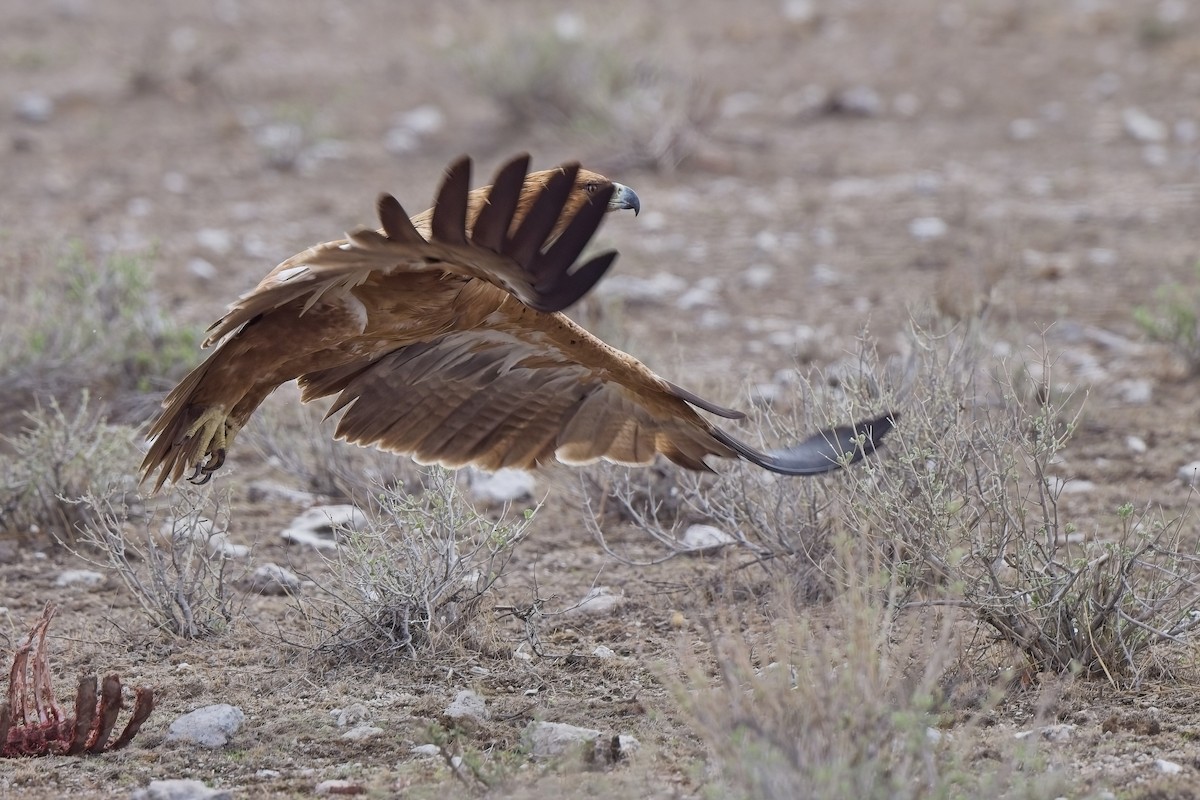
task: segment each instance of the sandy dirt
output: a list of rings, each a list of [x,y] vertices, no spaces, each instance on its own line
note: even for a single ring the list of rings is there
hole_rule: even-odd
[[[882,2],[644,3],[325,2],[2,2],[0,6],[0,269],[46,269],[71,241],[95,255],[140,255],[164,305],[180,321],[205,324],[281,259],[372,219],[375,194],[389,190],[411,211],[427,207],[443,166],[463,152],[476,158],[479,182],[513,152],[530,151],[539,167],[574,157],[637,190],[644,212],[608,219],[600,240],[622,252],[614,274],[649,278],[664,272],[713,291],[687,309],[668,298],[605,316],[603,296],[580,311],[599,331],[673,380],[744,406],[749,387],[788,369],[825,369],[853,354],[865,327],[884,356],[903,351],[910,317],[937,311],[962,320],[984,314],[1011,350],[1048,344],[1060,382],[1088,396],[1081,427],[1057,468],[1063,479],[1091,482],[1065,502],[1082,527],[1103,528],[1123,501],[1179,514],[1190,496],[1176,471],[1197,457],[1200,401],[1188,363],[1167,345],[1148,341],[1132,312],[1158,302],[1160,287],[1196,292],[1200,209],[1200,10],[1187,2]],[[0,595],[10,645],[51,598],[61,603],[56,670],[109,669],[160,688],[163,703],[133,748],[118,757],[0,763],[0,785],[13,796],[99,796],[158,777],[194,777],[253,796],[306,794],[323,778],[353,777],[383,797],[394,790],[425,797],[457,787],[442,764],[409,754],[461,687],[488,695],[494,719],[470,744],[484,752],[515,750],[521,727],[534,717],[634,734],[644,743],[640,757],[612,771],[514,769],[507,793],[700,797],[706,783],[703,746],[686,730],[657,674],[703,635],[693,623],[722,564],[675,561],[638,569],[608,560],[559,492],[517,557],[503,591],[517,604],[536,592],[565,608],[599,582],[626,597],[619,615],[548,632],[554,651],[588,653],[601,643],[627,659],[616,667],[513,666],[479,657],[457,664],[351,664],[322,670],[265,634],[290,613],[284,601],[251,597],[235,634],[196,644],[149,635],[120,586],[55,588],[54,576],[76,563],[62,551],[24,543],[0,569]],[[1195,686],[1153,685],[1133,696],[1088,686],[1070,691],[1059,711],[1082,731],[1050,756],[1078,797],[1160,781],[1156,757],[1183,765],[1162,796],[1184,797],[1200,787]],[[234,500],[234,539],[256,546],[255,559],[313,566],[276,536],[301,506],[249,500],[243,485],[252,476],[288,482],[248,448],[222,477]],[[208,754],[163,743],[167,723],[183,712],[232,697],[248,716],[232,747]],[[366,743],[344,743],[328,711],[364,702],[386,735]],[[658,110],[592,87],[618,68],[636,76]],[[566,52],[577,71],[521,81],[533,56]],[[1132,724],[1103,733],[1105,719],[1153,707],[1164,723],[1153,733]],[[506,86],[544,89],[529,110],[503,93]],[[612,540],[638,554],[653,550],[632,531],[615,530]],[[588,103],[617,106],[610,120],[588,115]],[[1017,702],[1004,730],[1023,726]],[[500,635],[521,640],[515,623]]]

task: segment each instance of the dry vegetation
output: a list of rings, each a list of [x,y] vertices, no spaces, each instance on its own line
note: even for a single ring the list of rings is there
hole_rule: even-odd
[[[1171,23],[1170,4],[963,7],[913,1],[908,4],[785,3],[787,22],[759,23],[717,5],[670,30],[633,12],[610,30],[579,37],[573,12],[540,26],[510,24],[501,10],[464,33],[455,3],[426,9],[420,25],[454,34],[423,51],[340,39],[339,21],[319,14],[321,43],[307,51],[328,82],[300,73],[237,73],[239,46],[154,46],[154,68],[135,62],[112,98],[146,129],[180,118],[179,142],[222,142],[197,169],[164,159],[190,188],[154,224],[166,251],[110,258],[78,246],[31,256],[29,243],[0,255],[0,585],[11,632],[23,629],[46,599],[60,598],[66,665],[101,660],[162,689],[160,710],[130,750],[97,766],[17,764],[0,777],[0,793],[104,795],[160,777],[191,777],[268,796],[308,795],[322,778],[351,779],[373,795],[950,798],[969,797],[1190,797],[1195,770],[1195,627],[1200,624],[1200,565],[1190,491],[1175,479],[1193,441],[1197,348],[1194,167],[1183,164],[1187,136],[1168,134],[1173,200],[1158,205],[1161,176],[1144,178],[1150,148],[1121,149],[1120,107],[1097,111],[1096,131],[1073,128],[1083,99],[1122,93],[1056,53],[1133,53],[1127,83],[1196,93],[1192,20]],[[671,468],[553,471],[528,508],[475,505],[452,475],[334,442],[320,409],[300,408],[285,387],[246,431],[218,489],[144,498],[135,483],[140,425],[163,392],[197,359],[198,328],[179,321],[208,317],[279,257],[339,232],[331,216],[365,213],[382,172],[437,174],[446,149],[479,151],[479,142],[594,157],[593,166],[648,182],[660,200],[643,234],[620,230],[623,269],[723,278],[716,302],[691,310],[594,298],[589,326],[671,375],[730,398],[757,368],[788,370],[787,391],[747,424],[768,445],[889,408],[902,413],[884,452],[837,475],[799,481],[727,464],[716,477]],[[471,101],[403,165],[374,160],[391,94],[405,71],[407,108],[431,101],[431,85]],[[638,736],[640,752],[611,765],[586,747],[549,760],[532,759],[522,732],[539,719]],[[229,748],[210,755],[164,742],[165,725],[184,711],[225,700],[245,707],[251,721]],[[324,555],[283,545],[276,532],[307,503],[353,502],[369,520]],[[182,276],[196,228],[220,223],[240,245],[210,258],[219,279]],[[63,112],[110,163],[142,137],[111,144],[87,101],[70,94]],[[281,598],[251,592],[243,574],[269,559],[301,575],[302,587]],[[876,84],[902,111],[849,109],[837,91],[860,80]],[[1060,100],[994,77],[1010,64],[1064,81]],[[442,709],[464,687],[488,698],[490,720],[450,719]],[[359,708],[383,734],[348,743],[328,712]],[[698,553],[681,544],[685,529],[697,522],[721,528],[733,541]],[[32,75],[61,57],[29,46],[0,62]],[[110,198],[97,189],[76,221],[109,232]],[[56,573],[85,566],[108,578],[98,589],[56,586]],[[945,238],[913,243],[908,223],[935,215],[950,222]],[[579,599],[604,586],[621,602],[612,615],[581,612]],[[891,16],[910,5],[934,20],[938,49],[909,34],[927,21]],[[244,27],[268,45],[280,20],[245,10]],[[1116,380],[1150,382],[1155,403],[1126,399]],[[380,75],[337,72],[359,46]],[[1084,149],[1102,180],[1059,168]],[[1035,732],[1056,722],[1076,726],[1073,741],[1051,741]],[[759,289],[736,274],[751,265],[775,270]],[[1018,116],[1041,133],[1017,143],[1008,124]],[[1181,777],[1156,772],[1158,756],[1183,764]],[[264,120],[291,126],[279,141],[263,134]],[[955,308],[954,319],[924,316],[929,304]],[[975,150],[943,156],[950,142],[975,142]],[[139,195],[162,195],[158,170]],[[78,141],[48,152],[88,154]],[[335,136],[353,145],[316,152]],[[411,752],[433,743],[434,761]]]

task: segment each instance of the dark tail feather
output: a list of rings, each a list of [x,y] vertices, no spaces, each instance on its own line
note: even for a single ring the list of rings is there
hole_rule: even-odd
[[[756,450],[719,429],[714,429],[713,436],[737,453],[742,458],[772,472],[795,476],[814,475],[832,471],[860,460],[866,455],[874,452],[880,445],[884,436],[891,431],[899,413],[889,413],[872,420],[860,422],[850,426],[840,426],[818,432],[804,441],[790,447],[763,452]]]

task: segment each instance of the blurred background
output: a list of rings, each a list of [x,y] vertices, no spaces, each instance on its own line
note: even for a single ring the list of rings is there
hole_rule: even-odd
[[[32,4],[0,1],[0,227],[7,382],[30,390],[114,358],[87,348],[119,334],[153,345],[152,352],[120,355],[121,375],[107,381],[161,392],[196,355],[197,325],[204,325],[284,257],[373,219],[376,193],[393,192],[412,213],[428,205],[447,161],[465,152],[475,158],[479,185],[513,152],[530,151],[539,168],[574,158],[638,190],[642,216],[611,218],[600,239],[623,253],[613,274],[576,313],[614,343],[695,384],[769,381],[782,370],[843,360],[866,327],[886,354],[904,351],[903,333],[914,314],[1001,322],[1009,349],[1048,329],[1075,342],[1066,367],[1120,401],[1149,402],[1146,385],[1191,374],[1200,196],[1200,12],[1185,0],[958,1],[785,0],[737,5],[720,2],[517,3],[356,1],[107,3],[73,0]],[[1166,338],[1163,359],[1140,356],[1124,366],[1097,330],[1132,339]],[[72,274],[91,271],[51,291],[38,281]]]

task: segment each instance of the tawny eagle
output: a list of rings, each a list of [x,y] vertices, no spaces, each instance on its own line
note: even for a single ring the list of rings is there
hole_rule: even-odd
[[[602,342],[560,312],[592,288],[616,259],[612,251],[575,264],[608,210],[641,208],[634,190],[573,164],[527,174],[530,159],[524,154],[503,166],[490,186],[469,191],[470,161],[465,157],[450,166],[432,209],[409,219],[395,198],[384,194],[377,203],[383,231],[357,230],[345,239],[317,245],[281,263],[209,328],[205,345],[217,348],[170,393],[147,435],[153,441],[142,464],[143,481],[158,471],[155,490],[191,471],[190,480],[204,482],[223,465],[228,448],[259,405],[279,384],[298,379],[304,401],[337,395],[329,414],[341,411],[336,437],[451,467],[531,468],[555,458],[570,465],[603,460],[644,466],[660,455],[687,469],[709,470],[705,457],[741,458],[780,474],[805,475],[827,472],[872,452],[892,426],[893,415],[823,431],[792,447],[762,453],[710,423],[697,409],[728,418],[745,416],[707,401],[656,375],[637,359]]]

